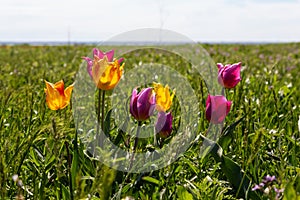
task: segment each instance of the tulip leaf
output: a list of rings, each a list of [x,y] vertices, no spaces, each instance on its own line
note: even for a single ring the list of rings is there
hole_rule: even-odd
[[[235,122],[228,126],[224,129],[221,137],[220,137],[218,142],[222,148],[226,150],[231,142],[232,142],[233,136],[233,132],[237,125],[244,119],[246,115],[243,116]]]
[[[212,146],[211,150],[209,153],[216,161],[221,163],[220,167],[222,171],[225,175],[228,180],[232,185],[237,192],[237,196],[243,198],[247,197],[251,199],[260,199],[254,191],[248,190],[250,189],[251,183],[250,178],[249,178],[238,164],[223,154],[223,150],[221,146],[213,141],[210,140],[204,136],[201,136],[204,141],[202,142],[211,145]]]
[[[105,117],[104,124],[104,126],[103,130],[107,137],[108,136],[109,138],[110,126],[111,121],[110,118],[111,120],[111,115],[112,109],[110,109],[107,113]]]
[[[120,129],[118,129],[118,133],[114,141],[115,146],[116,145],[120,144],[120,143],[122,140],[125,144],[126,142],[126,135],[125,137],[126,133],[128,124],[129,118],[128,116],[122,125]]]
[[[245,197],[248,190],[249,190],[250,186],[250,180],[248,176],[246,175],[238,164],[229,158],[225,156],[223,156],[223,157],[220,167],[221,165],[221,169],[226,176],[229,181],[234,187],[238,192],[237,191],[237,196],[241,197]]]

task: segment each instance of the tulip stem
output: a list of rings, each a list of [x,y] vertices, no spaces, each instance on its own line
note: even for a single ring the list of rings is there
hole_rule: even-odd
[[[100,133],[98,132],[100,135],[99,139],[100,141],[99,145],[102,149],[104,140],[104,135],[102,134],[106,134],[104,132],[104,119],[105,103],[105,90],[99,90],[99,107],[98,114],[99,118],[98,122],[100,123],[100,101],[101,103],[101,129]],[[102,99],[101,96],[101,92],[102,94]],[[98,127],[99,129],[99,124]]]
[[[222,96],[225,96],[225,88],[223,87],[221,92]]]
[[[101,121],[101,127],[103,131],[104,129],[104,118],[105,104],[105,90],[102,90],[102,106]]]
[[[67,152],[67,159],[68,167],[67,167],[69,175],[69,184],[70,196],[71,200],[75,199],[74,198],[73,192],[72,181],[71,164],[72,166],[71,155],[69,151],[69,145],[67,141],[65,141],[65,144]]]
[[[98,140],[99,142],[99,146],[102,146],[102,140],[100,130],[100,115],[101,99],[101,91],[99,88],[98,93],[98,105],[97,110],[98,108],[97,117],[97,128],[96,135],[100,137],[97,137],[96,144],[96,148],[98,145]]]
[[[138,125],[136,134],[133,148],[133,154],[131,158],[129,170],[132,168],[133,162],[135,155],[136,150],[138,142],[139,134],[140,134],[140,130],[142,125],[142,121],[138,121]]]
[[[138,140],[140,132],[140,129],[142,125],[142,123],[140,120],[138,123],[137,131],[135,139],[133,151],[135,152],[136,148],[137,148]]]

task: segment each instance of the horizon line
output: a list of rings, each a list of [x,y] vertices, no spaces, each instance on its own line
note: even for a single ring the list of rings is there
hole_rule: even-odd
[[[67,41],[53,40],[27,41],[23,41],[19,40],[21,41],[0,41],[0,45],[29,45],[33,46],[38,45],[36,46],[44,45],[48,46],[63,45],[113,45],[149,45],[154,44],[152,45],[159,44],[190,44],[194,42],[180,41],[127,41],[94,41]],[[195,43],[206,44],[274,44],[295,43],[300,43],[300,39],[299,41],[277,40],[269,40],[271,41],[263,40],[248,40],[241,41],[243,40],[237,41],[225,41],[219,40],[221,41],[210,40],[212,41],[206,40],[208,41],[194,41]]]

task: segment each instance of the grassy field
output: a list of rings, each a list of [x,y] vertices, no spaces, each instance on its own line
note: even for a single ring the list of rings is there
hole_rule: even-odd
[[[0,199],[73,199],[162,199],[276,199],[274,187],[284,190],[279,198],[290,200],[300,199],[300,141],[298,123],[300,112],[300,80],[300,43],[293,44],[275,44],[253,45],[232,44],[228,45],[203,45],[213,60],[224,64],[242,62],[241,82],[233,90],[226,90],[226,98],[234,102],[225,122],[223,134],[213,150],[205,157],[200,156],[199,149],[205,138],[197,137],[191,144],[187,151],[174,162],[163,169],[144,173],[128,173],[109,168],[89,155],[77,134],[70,105],[58,113],[47,108],[44,90],[46,80],[54,83],[63,79],[66,86],[73,84],[83,56],[87,56],[92,51],[93,46],[0,46]],[[205,118],[205,101],[207,93],[201,78],[190,77],[191,84],[197,92],[201,108],[198,121],[201,126],[196,135],[204,135],[209,124]],[[130,59],[124,69],[134,68],[133,63],[148,62],[156,59],[154,54],[146,53],[137,55],[128,53]],[[121,132],[112,121],[109,131],[114,144],[124,147],[125,140],[120,139]],[[261,182],[266,175],[276,176],[276,180],[265,187],[270,187],[269,191],[252,191],[253,187]],[[150,142],[146,140],[139,150],[144,151],[159,147],[153,146],[149,147]],[[167,60],[168,65],[185,66],[180,60]],[[110,109],[110,104],[106,104],[106,110]],[[216,153],[222,151],[222,155]]]

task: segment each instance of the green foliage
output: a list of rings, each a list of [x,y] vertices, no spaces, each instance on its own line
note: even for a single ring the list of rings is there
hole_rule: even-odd
[[[282,199],[299,199],[300,193],[300,166],[300,146],[298,125],[300,98],[298,90],[300,86],[299,78],[300,60],[299,54],[300,44],[241,45],[203,45],[215,62],[230,63],[242,62],[242,81],[233,90],[226,90],[227,99],[233,101],[232,109],[227,117],[222,137],[207,157],[200,156],[199,147],[206,141],[205,137],[197,137],[191,144],[190,148],[173,163],[163,169],[145,173],[131,174],[114,170],[102,164],[89,153],[79,138],[80,130],[76,130],[70,106],[59,112],[49,110],[45,103],[44,80],[55,82],[63,79],[67,86],[74,82],[76,73],[82,61],[81,57],[91,53],[92,46],[0,46],[0,195],[0,199],[10,199],[22,196],[26,199],[71,199],[72,193],[75,199],[120,199],[124,198],[145,199],[264,199],[263,193],[250,191],[255,183],[259,183],[267,174],[276,176],[280,187],[285,188]],[[130,52],[126,54],[129,58],[124,70],[133,68],[138,62],[160,62],[168,65],[181,66],[177,69],[189,80],[199,99],[200,110],[198,123],[199,127],[198,135],[204,135],[209,125],[205,118],[205,101],[207,94],[207,89],[201,77],[196,77],[187,61],[172,57],[162,57],[149,50],[141,52]],[[109,101],[106,105],[105,132],[115,144],[125,149],[133,145],[133,140],[126,131],[127,121],[120,128],[111,117],[112,113]],[[179,100],[175,98],[173,111],[175,124],[174,129],[175,135],[181,119],[175,115],[185,111],[177,105]],[[152,151],[157,147],[149,140],[141,140],[139,150]],[[11,180],[16,173],[23,184]],[[106,50],[112,47],[102,47]]]

